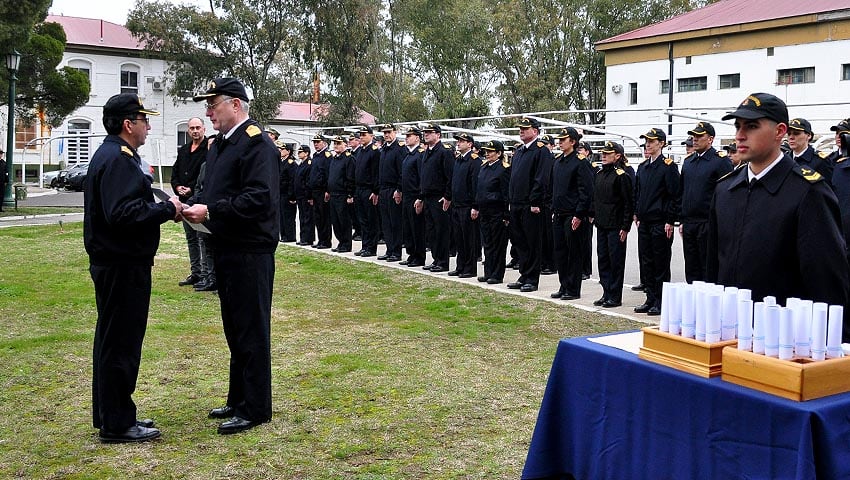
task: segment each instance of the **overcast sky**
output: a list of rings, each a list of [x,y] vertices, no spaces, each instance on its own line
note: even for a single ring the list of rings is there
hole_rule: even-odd
[[[137,0],[53,0],[53,3],[49,10],[49,14],[71,16],[87,18],[101,19],[121,25],[126,24],[127,14],[136,6]],[[209,3],[208,0],[168,0],[172,3],[177,4],[194,4],[208,7]]]

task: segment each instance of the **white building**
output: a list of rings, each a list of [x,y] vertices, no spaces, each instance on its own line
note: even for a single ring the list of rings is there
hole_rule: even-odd
[[[678,146],[700,117],[715,124],[719,143],[730,143],[735,129],[719,120],[725,113],[732,110],[751,92],[766,92],[776,95],[788,104],[790,117],[803,117],[810,121],[816,134],[824,135],[824,140],[833,138],[829,128],[839,120],[850,116],[850,3],[846,0],[812,0],[808,2],[785,0],[723,0],[665,21],[603,40],[595,46],[604,53],[607,75],[607,127],[636,137],[652,127],[663,127],[672,143]],[[676,112],[671,122],[664,110]]]

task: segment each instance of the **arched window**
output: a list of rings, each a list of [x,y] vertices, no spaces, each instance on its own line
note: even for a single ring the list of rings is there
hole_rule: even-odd
[[[184,122],[177,125],[177,146],[178,148],[182,146],[191,141],[191,139],[188,133],[188,122]]]
[[[123,64],[120,68],[120,93],[130,93],[141,94],[139,86],[140,69],[137,65],[131,64]]]
[[[90,61],[83,59],[73,59],[68,61],[67,66],[75,69],[85,74],[89,79],[90,85],[92,81],[92,64]]]

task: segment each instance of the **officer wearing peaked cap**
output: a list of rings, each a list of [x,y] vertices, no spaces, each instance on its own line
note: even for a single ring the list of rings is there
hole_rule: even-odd
[[[404,155],[402,160],[401,177],[401,193],[399,199],[402,212],[402,236],[407,256],[400,264],[410,267],[425,267],[426,254],[425,233],[425,219],[423,214],[415,208],[416,200],[420,197],[421,187],[420,173],[425,149],[421,145],[421,131],[415,127],[409,127],[405,133]]]
[[[449,211],[452,203],[451,187],[452,171],[454,163],[454,154],[451,146],[442,142],[442,130],[440,124],[428,123],[421,127],[424,136],[426,147],[420,171],[420,194],[415,203],[416,210],[425,213],[427,229],[433,233],[433,241],[431,245],[431,251],[433,263],[422,268],[436,273],[449,271],[450,217]]]
[[[829,154],[815,151],[810,144],[814,136],[810,122],[802,118],[795,118],[789,121],[787,137],[790,153],[794,161],[800,165],[819,172],[829,184],[832,180],[833,164],[828,159]]]
[[[635,218],[638,228],[638,247],[640,264],[646,297],[645,303],[633,309],[637,313],[646,313],[650,315],[660,315],[662,288],[663,282],[669,281],[671,276],[670,269],[674,225],[679,214],[680,190],[679,169],[671,158],[665,158],[662,154],[662,150],[666,145],[666,134],[661,128],[653,128],[639,138],[645,139],[645,147],[648,157],[638,168],[636,173],[635,200]]]
[[[307,182],[307,186],[310,191],[310,202],[313,209],[313,217],[317,232],[316,241],[313,247],[319,249],[330,249],[332,240],[328,184],[328,170],[332,155],[328,148],[328,139],[319,132],[312,139],[314,150],[311,169]]]
[[[300,238],[297,244],[304,246],[312,245],[315,238],[315,224],[313,218],[313,209],[309,202],[311,199],[311,192],[308,186],[308,182],[312,168],[312,161],[310,157],[310,146],[301,144],[297,151],[297,164],[295,184],[295,195],[297,204],[299,223],[299,232]]]
[[[355,203],[362,241],[362,249],[358,252],[360,256],[367,257],[376,255],[377,247],[380,234],[380,229],[378,204],[380,191],[379,184],[379,173],[380,151],[378,146],[374,144],[374,131],[369,125],[363,125],[358,130],[361,146],[354,155],[355,173]]]
[[[387,251],[377,259],[391,262],[401,261],[403,237],[401,197],[402,199],[402,167],[405,151],[405,141],[396,139],[396,125],[389,123],[381,126],[381,131],[384,135],[385,141],[380,150],[379,177],[380,191],[379,195],[380,223]]]
[[[827,159],[834,162],[834,167],[832,181],[834,192],[838,200],[841,216],[843,234],[845,239],[850,239],[850,119],[844,119],[830,129],[835,132],[835,138],[838,149]],[[848,242],[848,258],[850,258],[850,242]]]
[[[298,168],[293,153],[295,146],[278,139],[275,143],[280,153],[280,170],[279,174],[280,194],[280,217],[281,227],[280,238],[281,242],[289,243],[296,241],[296,232],[295,225],[297,213],[297,202],[295,192],[296,173]]]
[[[193,97],[195,102],[206,101],[206,114],[222,136],[213,143],[207,156],[202,203],[196,203],[182,213],[189,222],[205,224],[212,233],[209,238],[214,250],[215,266],[223,326],[231,356],[229,387],[226,405],[212,410],[209,414],[212,418],[230,418],[218,426],[219,434],[232,434],[252,428],[271,419],[272,410],[270,327],[272,289],[274,281],[274,254],[279,241],[280,225],[279,152],[257,122],[249,117],[249,101],[243,84],[234,78],[220,78],[211,82],[206,92]]]
[[[788,120],[787,108],[782,100],[767,93],[754,93],[745,98],[735,111],[725,116],[722,120],[735,119],[737,150],[748,165],[718,182],[712,203],[709,224],[709,248],[708,281],[752,290],[753,301],[759,301],[768,295],[776,297],[778,303],[784,304],[787,298],[794,297],[838,305],[846,304],[849,281],[844,239],[841,232],[839,210],[835,195],[819,173],[796,164],[779,149],[787,130]],[[844,341],[850,334],[850,325],[844,324]]]
[[[454,244],[457,250],[456,267],[449,275],[464,278],[477,277],[477,271],[479,236],[480,229],[477,215],[472,215],[472,210],[476,209],[475,198],[478,179],[478,174],[482,161],[471,151],[474,140],[473,136],[467,133],[458,133],[453,136],[457,141],[456,147],[458,152],[453,167],[451,185],[452,198],[451,219]]]
[[[349,206],[355,202],[355,160],[351,152],[347,148],[345,136],[340,135],[333,138],[334,154],[330,162],[328,173],[328,190],[330,198],[330,209],[333,231],[338,240],[338,246],[332,250],[341,253],[352,252],[352,226]]]
[[[477,217],[480,223],[481,239],[484,255],[483,275],[478,277],[477,281],[489,284],[499,284],[503,282],[506,266],[506,254],[508,239],[508,227],[510,216],[509,209],[509,196],[510,166],[507,162],[504,155],[504,145],[499,140],[493,140],[482,143],[481,148],[485,159],[479,170],[476,189],[475,206],[471,213]]]
[[[714,126],[707,122],[700,122],[688,133],[694,146],[694,152],[684,159],[680,179],[682,195],[679,232],[682,235],[686,282],[704,281],[707,258],[707,225],[711,200],[717,180],[732,171],[732,165],[726,158],[722,158],[712,146],[715,134]]]
[[[150,181],[143,174],[137,149],[144,144],[149,130],[148,115],[160,115],[154,111],[145,109],[137,94],[125,93],[112,96],[103,107],[103,123],[108,135],[92,157],[84,187],[84,244],[89,257],[89,269],[96,295],[97,319],[94,335],[92,391],[93,427],[100,429],[99,440],[110,443],[141,442],[160,437],[160,430],[152,428],[152,421],[144,425],[137,422],[136,407],[132,399],[139,371],[142,344],[147,324],[151,287],[151,270],[160,239],[160,224],[178,218],[183,206],[177,196],[158,204],[153,197]]]

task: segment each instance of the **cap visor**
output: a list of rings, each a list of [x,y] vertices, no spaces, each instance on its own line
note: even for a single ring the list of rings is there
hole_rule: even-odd
[[[154,116],[158,116],[161,114],[160,113],[155,111],[142,109],[143,110],[139,110],[138,113],[142,113],[148,115]]]
[[[768,118],[767,115],[752,110],[744,109],[739,109],[722,117],[724,121],[736,118],[751,120],[762,118]]]
[[[193,96],[193,101],[196,102],[200,102],[212,97],[219,95],[218,93],[203,93],[205,94],[201,94]]]

